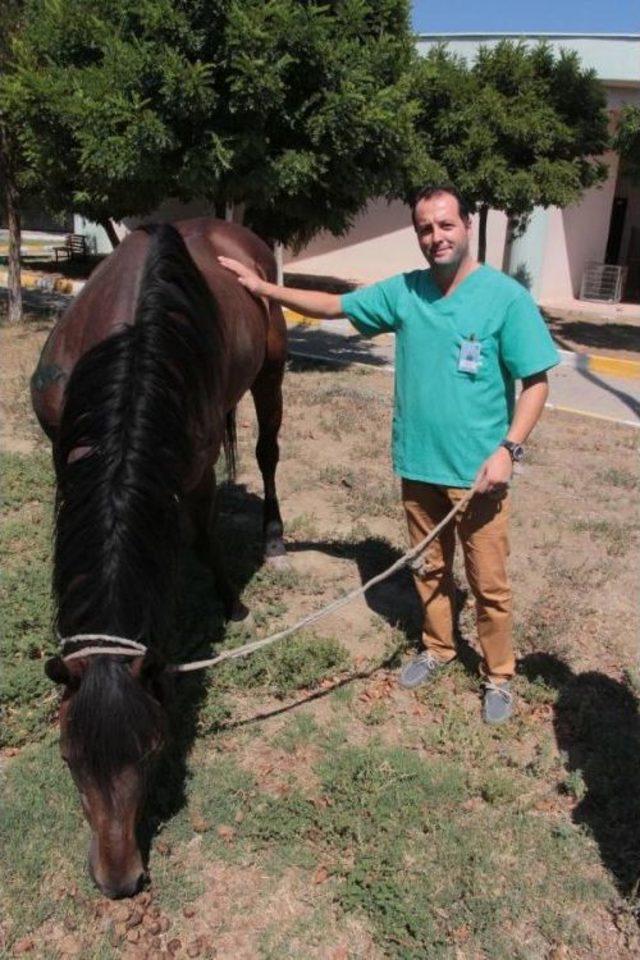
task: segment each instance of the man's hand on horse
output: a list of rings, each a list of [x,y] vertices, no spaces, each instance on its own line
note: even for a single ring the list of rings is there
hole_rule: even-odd
[[[265,282],[257,273],[256,271],[235,259],[219,255],[218,260],[221,265],[237,275],[239,283],[256,296],[262,296],[264,288]]]
[[[506,491],[513,472],[513,465],[509,451],[503,447],[499,447],[483,464],[477,474],[475,484],[478,493],[486,493],[492,496],[499,497]]]

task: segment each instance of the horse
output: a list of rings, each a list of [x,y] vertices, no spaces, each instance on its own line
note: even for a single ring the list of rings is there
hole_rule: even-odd
[[[266,279],[275,280],[275,262],[269,247],[244,227],[209,218],[137,228],[92,274],[85,286],[51,331],[31,381],[32,402],[40,424],[51,441],[56,483],[53,576],[56,629],[62,644],[60,654],[46,661],[45,674],[63,687],[59,713],[61,753],[76,784],[91,831],[89,871],[98,888],[109,898],[133,896],[148,879],[136,834],[145,799],[150,762],[166,741],[166,664],[163,654],[170,631],[179,549],[187,529],[198,556],[213,569],[227,618],[241,619],[248,613],[226,576],[215,534],[216,498],[215,464],[224,448],[231,471],[235,462],[235,407],[245,391],[251,390],[258,420],[257,459],[264,483],[263,534],[266,559],[284,555],[283,530],[275,483],[286,349],[286,326],[280,306],[252,297],[217,260],[222,254],[253,266]]]

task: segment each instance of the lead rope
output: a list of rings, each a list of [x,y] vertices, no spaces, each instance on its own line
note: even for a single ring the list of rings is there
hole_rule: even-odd
[[[299,630],[314,623],[335,612],[356,598],[364,594],[372,587],[388,578],[406,565],[410,565],[416,570],[418,566],[417,562],[426,548],[445,526],[452,520],[455,515],[466,507],[475,493],[475,485],[449,512],[425,538],[407,552],[385,571],[319,610],[303,618],[293,625],[271,636],[251,642],[232,650],[225,651],[214,658],[182,664],[173,665],[167,668],[173,672],[189,672],[214,666],[224,661],[243,657],[286,637]]]
[[[406,565],[410,565],[415,571],[421,566],[418,562],[426,548],[452,519],[467,506],[476,491],[475,484],[424,539],[408,551],[391,566],[362,585],[285,629],[268,637],[253,641],[235,649],[225,651],[213,658],[186,663],[169,665],[166,670],[177,673],[183,673],[206,669],[228,660],[239,659],[288,636],[301,629],[315,623],[335,612],[358,597],[365,594],[371,587],[387,579]],[[96,646],[89,647],[64,656],[65,661],[91,655],[104,654],[138,656],[145,653],[147,648],[143,644],[124,638],[98,634],[77,634],[60,640],[63,652],[66,645],[85,640],[96,640],[113,646],[100,647]]]

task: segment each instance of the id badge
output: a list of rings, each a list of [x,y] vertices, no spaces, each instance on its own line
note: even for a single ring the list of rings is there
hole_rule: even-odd
[[[478,372],[481,362],[481,344],[475,340],[463,340],[460,348],[460,352],[458,364],[458,370],[463,372],[475,374]]]

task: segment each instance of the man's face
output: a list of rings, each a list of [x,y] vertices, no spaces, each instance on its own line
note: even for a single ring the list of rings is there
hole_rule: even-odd
[[[463,220],[460,215],[457,198],[447,193],[440,193],[430,198],[419,201],[414,211],[414,224],[419,245],[426,259],[432,268],[443,268],[448,271],[454,271],[469,254],[471,224],[469,219]]]

